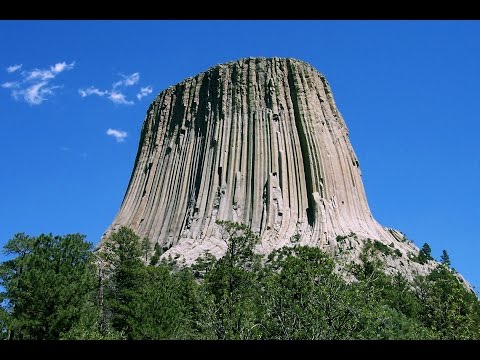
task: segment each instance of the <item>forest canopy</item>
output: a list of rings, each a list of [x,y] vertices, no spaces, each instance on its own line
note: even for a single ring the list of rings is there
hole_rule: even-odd
[[[191,266],[183,266],[168,258],[161,257],[164,249],[157,245],[151,248],[148,239],[142,239],[125,226],[111,235],[100,249],[93,251],[92,245],[80,234],[30,236],[23,233],[15,234],[3,248],[9,259],[0,264],[0,338],[9,339],[480,339],[480,302],[475,293],[460,282],[445,250],[440,263],[429,274],[410,281],[400,274],[387,275],[379,258],[374,255],[378,246],[364,246],[361,264],[350,264],[343,275],[336,270],[339,261],[318,248],[296,245],[275,250],[267,258],[256,254],[254,248],[259,239],[246,225],[229,222],[219,222],[224,231],[227,253],[218,259],[207,252]],[[430,256],[429,247],[423,247],[422,257]]]

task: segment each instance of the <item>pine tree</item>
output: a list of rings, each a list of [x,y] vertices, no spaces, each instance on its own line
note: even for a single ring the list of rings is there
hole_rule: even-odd
[[[216,221],[222,228],[222,238],[227,245],[227,250],[225,255],[214,263],[205,276],[205,285],[208,292],[213,296],[214,302],[213,321],[214,331],[218,339],[241,339],[248,337],[247,330],[253,326],[253,309],[255,305],[254,296],[258,293],[255,289],[255,274],[253,270],[257,267],[258,256],[254,255],[254,247],[259,239],[246,225],[227,221]]]
[[[145,237],[142,241],[141,247],[143,252],[145,264],[148,260],[148,256],[150,252],[151,247],[149,239]]]
[[[114,330],[123,333],[127,338],[131,338],[132,332],[132,325],[135,309],[132,308],[132,304],[138,297],[146,278],[146,268],[141,259],[142,255],[142,251],[139,237],[130,228],[123,226],[116,232],[112,233],[110,237],[106,242],[103,250],[105,259],[111,268],[111,272],[107,277],[105,285],[105,302],[110,315],[111,324]]]
[[[130,322],[132,331],[131,335],[131,339],[155,340],[162,339],[176,339],[181,337],[181,328],[185,325],[183,310],[183,305],[181,301],[175,278],[170,272],[168,268],[164,263],[159,266],[152,266],[148,267],[146,281],[139,290],[139,295],[128,305],[133,309],[132,318]]]
[[[78,234],[70,234],[63,236],[43,235],[32,237],[22,233],[17,233],[4,247],[5,252],[15,257],[2,263],[0,269],[0,286],[4,288],[1,298],[7,299],[6,312],[8,316],[6,320],[10,339],[57,339],[64,333],[68,332],[80,318],[85,308],[84,304],[92,298],[92,292],[95,286],[94,270],[91,258],[91,248],[92,244],[85,241],[85,236]]]
[[[418,259],[419,262],[423,264],[424,263],[425,263],[429,260],[433,260],[433,258],[431,255],[431,248],[428,243],[424,243],[424,244],[419,252]]]
[[[443,250],[442,252],[441,259],[441,263],[446,266],[449,267],[451,266],[451,261],[449,256],[446,250]]]
[[[353,314],[351,308],[353,304],[348,301],[347,285],[339,276],[334,273],[334,262],[329,256],[317,248],[296,245],[292,247],[285,247],[271,253],[266,267],[263,271],[260,301],[261,307],[259,314],[262,326],[256,327],[260,329],[265,328],[266,332],[259,336],[269,339],[343,339],[348,338],[355,327],[358,314]]]
[[[150,260],[150,265],[154,266],[155,265],[159,262],[160,257],[162,253],[162,250],[159,244],[157,243],[155,243],[154,248],[154,253]]]
[[[417,280],[418,296],[422,305],[422,309],[420,313],[420,317],[424,324],[432,330],[441,339],[474,339],[480,337],[480,302],[477,296],[471,291],[467,289],[447,267],[440,265],[426,276]]]

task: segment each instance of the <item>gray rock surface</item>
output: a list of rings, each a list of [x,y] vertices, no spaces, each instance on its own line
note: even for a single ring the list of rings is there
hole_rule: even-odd
[[[276,248],[291,244],[293,238],[300,244],[320,247],[335,254],[345,245],[337,243],[337,236],[347,236],[350,261],[355,261],[366,238],[375,239],[400,250],[403,257],[385,260],[392,271],[401,271],[409,277],[416,272],[425,273],[433,264],[421,265],[408,260],[408,253],[417,254],[419,250],[399,232],[384,228],[375,221],[369,209],[362,182],[359,162],[350,143],[348,129],[335,104],[330,87],[325,77],[310,65],[299,60],[284,58],[247,58],[217,66],[168,88],[159,94],[149,108],[142,128],[138,152],[127,191],[119,211],[104,237],[122,225],[130,226],[141,236],[168,249],[164,256],[171,256],[190,264],[207,250],[217,257],[222,256],[226,248],[215,220],[229,220],[245,223],[262,237],[257,252],[266,254]]]

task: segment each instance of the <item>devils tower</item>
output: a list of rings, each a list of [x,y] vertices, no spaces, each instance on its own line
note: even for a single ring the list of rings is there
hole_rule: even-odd
[[[149,107],[141,132],[139,147],[130,181],[120,209],[104,237],[122,225],[130,226],[136,233],[167,250],[164,256],[171,255],[190,263],[206,251],[218,257],[224,254],[227,245],[221,238],[216,220],[228,220],[248,224],[262,239],[256,251],[263,253],[296,242],[329,250],[337,248],[339,238],[348,238],[352,247],[359,247],[364,239],[371,238],[397,248],[405,255],[419,250],[411,243],[403,241],[400,233],[384,228],[375,221],[369,209],[361,177],[359,162],[350,142],[346,124],[337,108],[329,85],[324,76],[306,62],[287,58],[247,58],[213,67],[162,91]]]

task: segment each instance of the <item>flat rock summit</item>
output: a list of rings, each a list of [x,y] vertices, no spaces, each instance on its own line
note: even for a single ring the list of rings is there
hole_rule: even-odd
[[[166,250],[164,257],[171,256],[188,264],[207,251],[219,258],[226,251],[226,243],[222,240],[216,220],[228,220],[248,224],[262,239],[256,251],[266,254],[277,248],[294,243],[319,247],[333,254],[346,253],[341,249],[349,249],[350,262],[357,258],[366,239],[373,239],[398,250],[403,255],[386,259],[387,270],[400,271],[408,276],[428,271],[433,262],[422,265],[409,260],[409,255],[418,253],[418,248],[398,231],[386,228],[377,223],[370,212],[362,182],[359,162],[350,142],[347,126],[335,104],[331,89],[325,77],[308,63],[290,58],[246,58],[213,67],[162,91],[149,107],[141,132],[139,147],[130,181],[119,211],[103,238],[123,225],[131,227],[140,237],[146,237]]]

